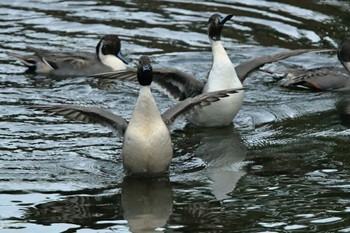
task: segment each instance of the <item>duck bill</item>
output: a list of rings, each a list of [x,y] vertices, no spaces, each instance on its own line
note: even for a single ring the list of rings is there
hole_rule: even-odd
[[[350,72],[350,40],[347,39],[347,40],[342,41],[340,45],[339,46],[337,56],[338,54],[338,58],[346,69]]]
[[[350,62],[342,62],[343,66],[350,72]]]
[[[223,25],[234,16],[231,14],[230,14],[225,17],[220,17],[220,22],[218,22],[222,25]]]
[[[118,52],[116,55],[120,60],[126,64],[128,64],[128,63],[121,53],[122,52]]]

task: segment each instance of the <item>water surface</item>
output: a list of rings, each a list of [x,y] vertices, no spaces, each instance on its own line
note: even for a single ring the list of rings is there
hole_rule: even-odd
[[[350,184],[349,129],[340,117],[337,106],[350,98],[347,93],[326,93],[282,89],[266,72],[258,71],[251,74],[244,84],[247,88],[243,107],[232,126],[221,129],[197,129],[180,121],[172,133],[175,154],[168,179],[125,179],[121,161],[122,139],[115,137],[110,130],[96,125],[87,125],[26,108],[32,104],[73,104],[104,107],[129,119],[137,97],[138,86],[120,82],[115,90],[99,89],[98,81],[90,78],[53,79],[31,74],[17,62],[0,52],[0,207],[0,232],[160,232],[350,232]],[[55,50],[76,50],[93,51],[102,34],[117,33],[122,40],[123,53],[134,65],[141,54],[151,55],[154,66],[173,66],[195,75],[200,79],[205,79],[211,60],[210,46],[206,34],[207,20],[212,13],[235,14],[234,18],[224,26],[222,41],[233,63],[237,64],[255,57],[297,48],[336,48],[338,43],[349,36],[349,2],[344,0],[328,1],[265,1],[261,0],[235,1],[80,1],[14,1],[2,0],[0,16],[0,42],[2,51],[19,51],[25,53],[26,45]],[[265,66],[264,69],[278,72],[291,68],[310,68],[326,66],[341,66],[334,54],[309,53]],[[158,90],[153,90],[159,107],[164,111],[175,102]]]

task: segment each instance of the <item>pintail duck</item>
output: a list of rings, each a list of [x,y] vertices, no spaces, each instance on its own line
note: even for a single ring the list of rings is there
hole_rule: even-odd
[[[16,58],[31,70],[39,74],[63,77],[85,76],[93,74],[97,72],[106,72],[126,69],[126,61],[122,56],[120,51],[121,47],[120,38],[116,35],[104,35],[97,44],[95,53],[87,52],[56,52],[30,47],[26,48],[35,54],[29,55],[21,55],[16,53],[8,52],[5,54]]]
[[[288,87],[298,87],[316,90],[325,91],[333,90],[336,91],[346,91],[350,90],[350,40],[345,40],[339,45],[337,55],[339,60],[344,67],[337,67],[319,68],[305,71],[299,70],[292,71],[288,72],[282,76],[281,86]]]

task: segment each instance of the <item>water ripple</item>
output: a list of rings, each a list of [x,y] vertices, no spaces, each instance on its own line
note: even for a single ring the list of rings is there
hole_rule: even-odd
[[[175,150],[175,156],[170,168],[170,179],[164,187],[154,186],[160,182],[151,183],[148,190],[144,183],[125,182],[121,155],[122,139],[114,136],[111,130],[98,126],[71,121],[27,108],[33,104],[72,104],[103,107],[129,119],[138,93],[137,85],[118,82],[114,89],[103,89],[96,80],[90,78],[54,79],[31,74],[18,62],[1,52],[0,57],[0,195],[2,212],[0,228],[7,232],[62,232],[131,231],[127,214],[135,210],[142,211],[135,197],[140,197],[138,188],[144,187],[143,196],[157,191],[169,201],[163,205],[151,205],[162,200],[144,202],[149,210],[164,206],[162,217],[155,220],[161,222],[157,230],[229,232],[282,232],[286,231],[349,232],[349,171],[348,144],[349,128],[342,123],[336,106],[348,96],[337,93],[320,93],[282,89],[265,71],[253,72],[244,83],[247,89],[243,106],[232,127],[220,129],[197,129],[181,121],[172,133]],[[199,79],[205,80],[212,59],[210,44],[206,34],[208,17],[215,12],[236,15],[224,26],[222,39],[229,56],[235,65],[259,56],[276,53],[288,48],[335,48],[340,40],[349,36],[348,1],[257,1],[219,0],[213,1],[163,0],[153,4],[143,1],[17,1],[3,0],[0,4],[0,40],[3,51],[26,53],[25,46],[64,51],[72,50],[93,51],[102,34],[117,33],[122,40],[122,50],[134,67],[140,54],[149,54],[155,67],[172,66],[193,74]],[[265,70],[281,72],[287,69],[305,69],[326,66],[341,66],[335,54],[309,53],[265,66]],[[156,88],[154,94],[160,109],[164,111],[175,103]],[[137,188],[131,190],[128,201],[121,197],[131,187]],[[139,215],[141,220],[145,220],[145,215]],[[152,197],[141,196],[147,200]]]

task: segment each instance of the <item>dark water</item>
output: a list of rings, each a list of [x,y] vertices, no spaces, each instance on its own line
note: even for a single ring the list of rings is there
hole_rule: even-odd
[[[350,97],[347,93],[323,93],[283,89],[274,83],[269,75],[261,71],[251,74],[244,84],[247,88],[244,105],[234,122],[234,126],[222,129],[196,129],[181,123],[172,133],[176,153],[171,166],[169,179],[125,180],[121,162],[121,139],[114,136],[110,130],[96,125],[88,125],[70,121],[25,108],[28,104],[61,103],[98,106],[108,108],[128,118],[137,97],[137,86],[125,83],[115,90],[100,90],[95,80],[83,77],[64,80],[51,79],[27,73],[19,63],[0,52],[0,232],[161,232],[350,232],[350,129],[342,123],[337,110],[338,104]],[[223,29],[223,43],[234,64],[259,56],[294,48],[335,48],[342,39],[349,37],[350,13],[350,2],[346,0],[265,1],[261,0],[229,1],[63,1],[56,0],[44,1],[1,0],[0,5],[0,45],[2,51],[25,51],[26,45],[55,50],[77,50],[92,51],[102,34],[115,33],[121,36],[124,55],[134,62],[142,54],[152,55],[154,66],[173,66],[194,74],[199,78],[204,78],[211,62],[210,46],[206,35],[207,19],[214,11],[223,14],[233,13],[235,17]],[[340,66],[335,54],[320,54],[310,53],[265,66],[265,70],[282,71],[288,68],[310,68],[324,66]],[[154,91],[157,101],[162,111],[174,103],[160,92]]]

